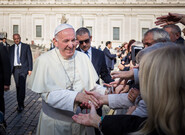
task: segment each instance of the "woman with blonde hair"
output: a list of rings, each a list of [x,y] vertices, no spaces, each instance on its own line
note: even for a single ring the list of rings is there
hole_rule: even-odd
[[[156,132],[163,133],[167,135],[179,135],[185,133],[185,48],[178,47],[174,47],[170,46],[172,47],[168,47],[154,51],[148,54],[142,58],[140,65],[140,72],[139,76],[140,80],[140,88],[142,96],[147,105],[148,113],[148,117],[140,133],[148,134],[155,129]]]
[[[136,116],[130,115],[112,115],[106,116],[102,118],[97,115],[93,105],[91,105],[91,112],[88,114],[81,114],[73,116],[73,118],[76,122],[84,125],[93,126],[100,129],[104,135],[111,134],[121,135],[125,134],[130,133],[138,135],[140,134],[149,135],[179,135],[185,133],[185,67],[185,48],[177,46],[171,46],[162,48],[156,50],[143,56],[140,63],[140,70],[139,74],[141,95],[147,105],[148,113],[148,118],[141,118]]]

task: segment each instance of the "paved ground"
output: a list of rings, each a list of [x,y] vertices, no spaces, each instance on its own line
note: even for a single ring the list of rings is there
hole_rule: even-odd
[[[16,91],[13,83],[12,82],[11,90],[5,93],[4,97],[5,97],[6,114],[5,118],[7,123],[7,130],[6,128],[7,135],[35,135],[36,133],[36,129],[39,117],[41,105],[41,99],[38,94],[35,93],[28,89],[27,89],[26,93],[25,104],[25,108],[23,112],[19,113],[18,113],[16,109],[17,107],[16,95]]]
[[[15,84],[12,76],[11,82],[11,86],[9,91],[4,93],[6,94],[4,95],[5,99],[5,105],[6,109],[5,110],[6,112],[5,119],[7,123],[7,130],[6,128],[7,135],[35,135],[36,133],[36,129],[39,117],[41,105],[41,99],[38,94],[35,93],[28,89],[26,90],[25,107],[24,111],[20,113],[18,113],[16,109],[17,107],[16,93]],[[41,48],[36,49],[36,46],[32,45],[31,47],[32,51],[33,61],[41,54],[45,52],[47,50],[44,50]],[[29,78],[28,76],[27,80],[27,82]]]

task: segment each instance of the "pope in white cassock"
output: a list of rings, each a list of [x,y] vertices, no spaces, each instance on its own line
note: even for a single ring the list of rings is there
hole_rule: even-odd
[[[71,117],[75,114],[80,112],[81,110],[79,106],[80,103],[90,101],[94,103],[98,103],[96,99],[92,96],[84,94],[84,90],[88,91],[93,90],[97,91],[103,95],[106,91],[100,86],[96,84],[98,77],[96,72],[92,64],[87,55],[78,51],[75,51],[76,47],[75,32],[74,28],[68,24],[61,24],[56,27],[54,35],[54,43],[56,48],[42,55],[35,61],[32,73],[28,87],[35,92],[41,94],[42,100],[42,108],[37,129],[37,135],[85,135],[87,130],[87,134],[89,134],[90,129],[86,130],[86,128],[74,122]]]

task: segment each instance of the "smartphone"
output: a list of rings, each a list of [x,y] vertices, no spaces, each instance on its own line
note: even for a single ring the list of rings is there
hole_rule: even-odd
[[[136,56],[138,53],[140,51],[144,48],[140,46],[132,46],[132,50],[131,55],[133,65],[136,65]]]

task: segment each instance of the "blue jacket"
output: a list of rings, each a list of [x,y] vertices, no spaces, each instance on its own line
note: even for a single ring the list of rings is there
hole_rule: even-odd
[[[114,59],[116,58],[116,54],[111,54],[109,50],[108,50],[106,46],[103,51],[104,51],[106,63],[107,67],[112,70],[114,69]]]

